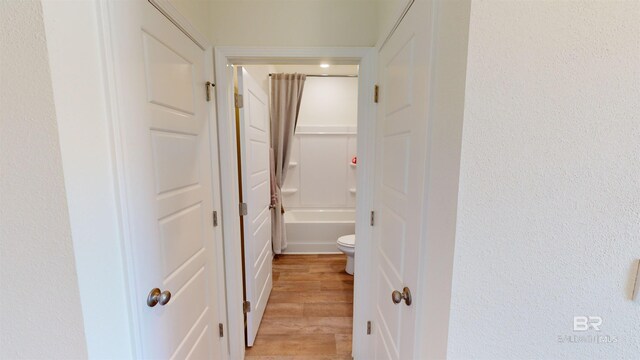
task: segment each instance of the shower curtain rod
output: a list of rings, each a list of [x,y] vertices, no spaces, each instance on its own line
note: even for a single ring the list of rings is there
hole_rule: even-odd
[[[305,76],[310,77],[341,77],[352,78],[356,78],[359,76],[357,75],[314,75],[308,74]],[[269,75],[270,77],[274,74],[270,73]]]

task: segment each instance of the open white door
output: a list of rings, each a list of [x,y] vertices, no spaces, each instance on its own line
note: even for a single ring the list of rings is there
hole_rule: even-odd
[[[238,93],[243,101],[239,109],[239,129],[241,172],[241,200],[246,206],[247,211],[242,221],[243,225],[245,293],[245,301],[249,301],[249,311],[246,315],[246,326],[247,346],[253,346],[272,287],[272,259],[270,193],[270,162],[269,158],[270,140],[269,136],[270,130],[268,96],[251,76],[242,67],[238,67],[237,73],[238,81]]]
[[[138,357],[148,359],[221,359],[221,341],[218,334],[217,268],[215,252],[217,242],[212,221],[213,201],[212,164],[218,160],[211,156],[209,108],[206,98],[206,65],[207,53],[147,1],[109,1],[111,40],[115,70],[115,90],[118,113],[114,114],[116,151],[121,187],[125,235],[128,239],[127,248],[133,293],[133,307],[137,316],[136,323],[140,348]],[[161,294],[154,298],[154,287]]]
[[[378,60],[380,100],[377,113],[375,190],[374,195],[375,220],[373,242],[375,291],[374,304],[375,359],[411,359],[418,358],[414,352],[417,313],[415,303],[408,300],[410,292],[417,294],[420,243],[423,218],[423,194],[428,146],[427,141],[428,90],[430,34],[430,10],[426,1],[416,1],[393,34],[380,50]]]

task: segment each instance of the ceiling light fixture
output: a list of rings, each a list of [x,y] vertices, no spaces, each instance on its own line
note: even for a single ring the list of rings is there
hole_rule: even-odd
[[[319,67],[324,68],[328,68],[331,66],[328,64],[324,63],[319,65],[321,66]]]

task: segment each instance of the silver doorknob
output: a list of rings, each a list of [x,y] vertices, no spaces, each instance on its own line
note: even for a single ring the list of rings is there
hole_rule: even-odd
[[[171,299],[171,295],[170,291],[166,290],[162,292],[161,292],[159,288],[155,288],[150,291],[150,292],[147,298],[147,304],[149,307],[153,307],[159,304],[163,306],[167,304],[170,300]]]
[[[399,304],[403,299],[404,301],[407,306],[411,305],[412,301],[411,293],[409,288],[408,287],[404,287],[402,292],[395,290],[392,293],[392,300],[394,304]]]

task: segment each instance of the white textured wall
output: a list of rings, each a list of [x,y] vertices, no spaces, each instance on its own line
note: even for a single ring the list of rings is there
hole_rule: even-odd
[[[537,359],[636,358],[640,355],[640,302],[631,302],[632,271],[640,257],[640,32],[640,1],[511,2],[507,1],[473,1],[471,17],[453,291],[448,357],[452,359]],[[617,336],[617,344],[558,343],[558,335],[583,335],[573,332],[573,316],[602,316],[601,335]]]
[[[298,121],[299,126],[344,126],[355,127],[357,123],[358,78],[332,77],[323,78],[313,77],[307,77],[305,84]],[[281,65],[277,66],[271,65],[241,65],[261,86],[264,91],[269,95],[269,74],[279,72],[293,73],[297,72],[319,74],[325,72],[317,65],[308,66],[309,69],[305,70],[305,66],[297,65]],[[352,70],[348,75],[357,74],[357,66],[348,66]],[[334,66],[326,70],[328,74],[336,67],[341,69],[347,66]]]
[[[40,1],[12,1],[2,3],[0,14],[1,57],[0,78],[1,83],[0,172],[1,221],[0,302],[0,359],[78,359],[87,357],[79,293],[65,192],[44,28]]]
[[[375,0],[214,0],[211,5],[210,37],[214,45],[255,46],[374,46],[378,34],[377,21],[377,5]]]
[[[379,34],[378,41],[378,45],[387,38],[390,31],[404,9],[411,0],[375,0],[377,4],[377,26]],[[426,0],[415,0],[418,1],[428,1]]]
[[[374,46],[378,35],[378,0],[169,0],[175,8],[191,22],[197,30],[209,38],[215,46],[225,45],[236,46]],[[386,9],[390,7],[389,3],[401,0],[382,0]]]
[[[189,20],[192,24],[203,36],[210,36],[210,21],[212,2],[211,0],[168,0],[183,16]]]
[[[176,9],[182,14],[202,33],[209,38],[213,45],[246,46],[374,46],[378,36],[378,0],[169,0]]]
[[[357,110],[358,78],[351,78],[329,77],[325,78],[311,77],[307,77],[305,83],[298,120],[298,126],[333,126],[337,125],[354,127],[357,126]]]

